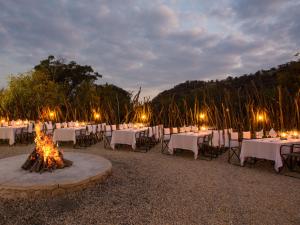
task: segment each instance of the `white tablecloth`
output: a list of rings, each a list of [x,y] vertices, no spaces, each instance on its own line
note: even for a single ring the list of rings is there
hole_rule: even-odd
[[[134,149],[136,148],[136,133],[138,133],[146,130],[149,128],[132,129],[131,127],[130,129],[116,130],[112,132],[111,147],[113,149],[115,149],[115,145],[118,144],[120,144],[131,145],[133,150]]]
[[[73,127],[69,128],[63,128],[55,129],[54,131],[53,138],[53,142],[56,143],[59,141],[73,141],[74,144],[76,144],[76,136],[75,131],[78,130],[87,129],[84,127]]]
[[[280,146],[283,145],[290,145],[298,143],[300,143],[300,139],[298,139],[280,140],[279,138],[269,138],[265,139],[261,139],[245,140],[242,143],[241,153],[240,155],[241,165],[243,165],[246,158],[249,157],[253,157],[275,161],[274,169],[279,172],[279,168],[283,166],[282,157],[281,159],[280,152]]]
[[[198,155],[198,138],[212,133],[209,131],[202,131],[204,132],[195,133],[191,132],[175,134],[172,134],[171,137],[170,141],[168,145],[169,150],[170,154],[173,154],[174,153],[174,149],[181,149],[190,150],[194,152],[194,158],[197,159]]]
[[[0,139],[9,140],[9,145],[13,145],[15,142],[15,133],[18,128],[26,128],[26,126],[9,126],[7,127],[0,127]]]

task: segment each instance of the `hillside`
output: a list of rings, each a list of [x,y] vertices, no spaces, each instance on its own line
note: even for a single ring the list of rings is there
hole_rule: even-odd
[[[285,123],[289,123],[287,116],[296,111],[298,113],[298,103],[295,98],[299,97],[300,79],[300,61],[293,61],[268,70],[262,70],[252,74],[247,74],[237,77],[229,77],[223,80],[207,81],[188,81],[177,85],[173,88],[162,92],[153,99],[152,103],[156,113],[161,113],[162,117],[168,120],[167,116],[170,116],[175,112],[170,109],[175,107],[179,114],[184,114],[191,108],[194,113],[197,106],[200,111],[214,111],[218,110],[218,115],[214,115],[210,122],[218,126],[224,125],[222,117],[224,109],[231,112],[231,116],[240,117],[235,125],[244,128],[251,128],[251,124],[245,119],[251,120],[249,113],[255,114],[255,111],[264,111],[269,114],[269,117],[274,125],[279,127]],[[185,119],[172,119],[172,121],[161,121],[165,124],[175,125],[190,122]],[[290,126],[298,126],[298,120],[295,119]],[[298,115],[292,115],[296,118]],[[251,111],[249,108],[251,105]],[[211,107],[215,108],[212,110]]]

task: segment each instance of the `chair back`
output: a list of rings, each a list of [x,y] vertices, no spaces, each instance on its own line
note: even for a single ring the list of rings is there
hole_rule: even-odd
[[[13,119],[10,123],[11,126],[15,126],[15,121]]]
[[[101,125],[100,123],[100,131],[103,131],[104,133],[105,129],[106,123],[102,123]]]
[[[219,130],[213,130],[212,133],[212,141],[211,143],[213,147],[219,147],[220,145],[220,134]]]
[[[61,123],[55,123],[55,127],[56,129],[60,129],[61,127]]]
[[[105,136],[111,136],[112,134],[112,130],[110,125],[105,125],[105,127],[104,132]]]
[[[194,126],[193,125],[191,129],[192,131],[193,132],[198,132],[198,127]]]
[[[93,132],[93,128],[92,125],[87,125],[87,133],[90,134]]]
[[[115,125],[111,125],[111,130],[113,131],[117,130],[117,126]]]
[[[223,130],[219,130],[219,144],[220,146],[224,146],[225,142],[224,137],[224,131]]]
[[[80,129],[80,135],[81,135],[85,136],[87,132],[86,129]]]
[[[228,148],[229,146],[230,148],[230,143],[228,142],[230,142],[229,137],[229,135],[230,129],[224,129],[224,147]]]
[[[178,128],[177,127],[173,127],[172,130],[172,134],[177,134],[178,132]]]
[[[191,132],[191,126],[185,126],[185,132]]]
[[[96,132],[99,133],[100,133],[102,129],[102,125],[101,124],[97,124]]]
[[[203,144],[208,145],[211,143],[212,139],[212,134],[207,134],[209,135],[205,135],[203,139]]]
[[[171,133],[171,129],[169,128],[163,128],[163,135],[162,136],[163,140],[169,140],[170,138]]]
[[[240,143],[239,145],[239,136],[238,132],[230,132],[229,135],[230,143],[229,141],[230,147],[239,147]]]
[[[272,138],[278,137],[277,136],[277,132],[272,128],[269,132],[269,136]]]
[[[185,127],[180,127],[179,129],[179,133],[184,133],[185,131]]]
[[[45,123],[47,131],[48,130],[53,130],[53,126],[51,121],[49,122],[47,122]]]
[[[15,134],[18,135],[22,133],[22,128],[18,128],[15,130]]]
[[[245,139],[251,139],[251,132],[249,131],[245,131],[241,134],[243,135],[242,138]]]
[[[154,135],[156,140],[159,140],[159,127],[157,124],[154,129],[155,130]]]
[[[259,139],[263,138],[264,134],[264,131],[262,130],[257,132],[256,131],[255,136],[258,140]]]
[[[30,122],[28,125],[28,133],[33,133],[33,123]]]
[[[92,133],[95,134],[97,133],[97,125],[92,125]]]

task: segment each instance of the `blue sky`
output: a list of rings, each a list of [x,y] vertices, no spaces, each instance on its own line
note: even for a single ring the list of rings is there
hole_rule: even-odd
[[[142,85],[143,96],[154,96],[160,92],[186,80],[198,80],[221,79],[229,75],[236,76],[275,66],[295,59],[294,54],[300,47],[300,0],[222,0],[218,1],[176,0],[153,1],[139,0],[92,0],[88,1],[68,0],[56,0],[52,1],[42,0],[0,0],[0,87],[6,87],[8,74],[15,74],[28,71],[50,54],[80,63],[90,65],[104,77],[98,83],[112,83],[130,91],[136,91]]]

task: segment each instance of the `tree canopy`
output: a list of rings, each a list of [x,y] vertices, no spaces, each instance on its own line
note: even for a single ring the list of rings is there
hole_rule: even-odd
[[[57,59],[50,55],[47,59],[43,60],[30,72],[10,77],[8,87],[0,91],[0,115],[13,119],[23,118],[32,119],[39,119],[42,117],[46,117],[45,119],[52,119],[47,117],[47,111],[55,111],[55,119],[59,121],[68,120],[94,120],[93,115],[96,112],[101,112],[101,118],[113,123],[120,121],[120,123],[127,113],[127,107],[130,103],[131,94],[128,92],[114,85],[108,84],[101,85],[94,83],[97,79],[103,77],[99,73],[94,71],[92,67],[87,65],[82,66],[73,61],[66,63],[64,59]],[[119,106],[115,103],[119,101]]]

